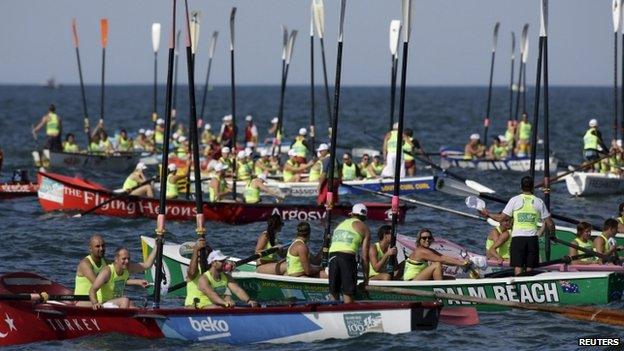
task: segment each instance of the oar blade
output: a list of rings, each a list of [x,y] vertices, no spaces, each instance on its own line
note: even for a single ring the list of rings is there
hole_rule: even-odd
[[[286,64],[289,65],[292,57],[294,46],[295,41],[297,33],[297,30],[293,30],[290,34],[288,41],[286,52]]]
[[[344,26],[345,14],[346,4],[346,0],[341,0],[340,5],[340,10],[339,33],[338,42],[342,42],[343,40]]]
[[[79,39],[77,29],[77,22],[75,18],[73,18],[72,21],[72,34],[73,43],[76,48],[78,48],[79,44]]]
[[[545,37],[547,36],[548,28],[548,0],[541,0],[540,22],[540,37]]]
[[[287,56],[287,51],[288,41],[289,35],[287,27],[285,25],[281,25],[283,39],[282,44],[282,60],[285,61]]]
[[[313,0],[313,4],[312,4],[314,16],[314,21],[318,37],[322,39],[324,35],[324,7],[323,0]]]
[[[411,32],[412,12],[413,7],[412,4],[412,0],[402,0],[402,13],[403,19],[402,23],[403,29],[403,34],[402,32],[404,42],[409,42]]]
[[[496,23],[493,30],[493,39],[492,48],[492,52],[494,52],[496,51],[498,35],[500,24],[500,22],[496,22]]]
[[[159,48],[161,32],[161,24],[159,23],[153,23],[152,26],[152,47],[154,52],[158,52]]]
[[[101,44],[103,48],[106,48],[107,44],[108,34],[108,21],[106,18],[102,18],[100,21]]]
[[[399,20],[393,20],[390,22],[389,33],[389,45],[390,51],[392,56],[396,57],[397,55],[399,42],[400,40],[401,25],[401,21]]]
[[[613,24],[614,32],[617,33],[619,29],[622,14],[621,11],[621,0],[612,0],[612,12]]]
[[[521,49],[521,59],[523,63],[526,63],[528,56],[529,44],[528,33],[529,25],[528,23],[524,25],[521,36],[520,51]]]
[[[237,9],[236,7],[233,7],[230,14],[230,50],[232,51],[234,50],[235,38],[235,17]]]
[[[214,31],[212,35],[210,44],[209,49],[209,58],[212,59],[215,51],[216,46],[219,33],[218,31]]]
[[[196,52],[198,47],[198,43],[200,31],[200,12],[198,11],[193,11],[191,14],[190,27],[191,47],[191,51],[194,55]]]
[[[514,59],[515,57],[515,45],[516,47],[515,38],[515,34],[512,30],[511,33],[511,58]]]

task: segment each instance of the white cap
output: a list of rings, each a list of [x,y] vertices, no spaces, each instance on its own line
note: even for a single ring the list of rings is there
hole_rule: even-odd
[[[147,167],[143,162],[139,162],[136,166],[135,169],[138,170],[143,170],[147,169]]]
[[[171,171],[176,171],[177,169],[177,168],[176,164],[173,163],[168,165],[168,170]]]
[[[210,130],[211,129],[211,125],[208,123],[207,122],[204,126],[205,131],[206,130]]]
[[[223,121],[232,121],[232,115],[227,115],[223,117]]]
[[[178,142],[182,143],[183,142],[187,141],[187,138],[185,136],[181,136],[178,138]]]
[[[214,170],[217,172],[223,171],[227,169],[228,167],[227,165],[219,162],[214,166]]]
[[[394,122],[393,126],[392,127],[393,130],[398,130],[398,126],[399,124],[398,122]]]
[[[156,122],[156,124],[164,124],[165,122],[162,118],[158,118]]]
[[[262,157],[266,157],[270,155],[269,154],[267,150],[266,149],[262,149],[260,152],[260,156]]]
[[[507,140],[505,136],[503,135],[498,135],[498,138],[499,142],[506,142]]]
[[[176,132],[174,132],[172,136],[173,139],[176,140],[179,138],[179,134]]]
[[[253,119],[254,118],[250,115],[247,115],[245,118],[246,121],[252,121]]]
[[[598,121],[595,119],[591,119],[589,122],[589,126],[591,127],[595,127],[598,126]]]
[[[352,209],[350,213],[351,214],[365,216],[367,216],[367,208],[364,204],[360,203],[356,203],[358,204],[353,205]]]
[[[226,154],[230,152],[230,148],[226,146],[222,148],[221,151],[222,153],[226,153]]]
[[[321,143],[317,149],[317,151],[322,151],[329,150],[329,146],[325,143]]]
[[[149,129],[145,131],[145,134],[146,136],[150,136],[154,134],[154,131],[150,129]]]
[[[237,157],[238,159],[242,159],[245,158],[245,152],[246,151],[242,150],[237,153]]]
[[[300,128],[299,131],[299,135],[306,135],[307,133],[307,129],[305,128]]]
[[[475,133],[474,133],[470,135],[470,140],[479,140],[480,138],[479,134]]]
[[[279,120],[278,117],[273,117],[275,118],[271,119],[271,123],[274,124],[278,123]]]
[[[261,173],[256,177],[259,179],[264,180],[262,181],[267,181],[267,175],[265,173]]]
[[[616,143],[618,147],[622,147],[622,139],[618,139],[616,142]]]
[[[220,261],[225,260],[228,258],[219,250],[213,250],[209,255],[207,259],[207,263],[210,264],[215,261]]]
[[[291,157],[296,156],[296,153],[294,149],[292,149],[288,151],[288,156]]]
[[[247,142],[246,145],[247,148],[251,148],[255,147],[255,143],[253,142]]]
[[[248,147],[246,148],[245,148],[244,152],[246,157],[247,155],[248,157],[252,155],[253,154],[253,150],[249,147]]]
[[[140,129],[139,130],[139,134],[145,134],[146,130],[142,128]]]

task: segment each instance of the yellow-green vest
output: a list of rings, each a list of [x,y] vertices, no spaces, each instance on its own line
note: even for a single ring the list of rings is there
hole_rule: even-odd
[[[286,167],[284,167],[283,172],[283,181],[286,182],[292,182],[294,179],[294,173],[290,171],[287,170]],[[291,159],[290,159],[286,161],[286,165],[288,165],[292,167],[296,167],[297,166],[296,162]]]
[[[75,280],[75,286],[74,295],[89,295],[89,291],[92,285],[92,284],[86,276],[80,276],[76,275]],[[85,258],[89,260],[93,271],[96,277],[99,273],[107,264],[106,260],[102,258],[100,265],[101,266],[97,266],[89,254]]]
[[[596,129],[592,128],[589,128],[585,134],[583,138],[584,146],[584,150],[597,150],[599,142],[598,137],[592,132]]]
[[[581,246],[579,247],[590,250],[594,251],[593,250],[593,244],[591,240],[586,241],[588,242],[584,242],[579,238],[575,238],[574,240],[576,245]],[[586,262],[596,261],[598,259],[595,257],[585,257],[587,258],[580,259],[580,261],[585,262]],[[580,250],[578,250],[578,254],[585,254],[585,252]]]
[[[214,304],[199,288],[199,280],[202,274],[199,274],[191,281],[187,282],[187,294],[185,300],[185,306],[190,307],[195,306],[195,299],[198,298],[197,308],[204,308]],[[224,272],[220,273],[220,278],[218,282],[213,278],[209,270],[202,275],[207,277],[209,284],[212,288],[219,296],[223,297],[228,288],[227,286],[228,282],[227,277]]]
[[[348,181],[355,180],[356,178],[356,173],[357,175],[356,168],[357,170],[355,163],[351,163],[351,165],[343,164],[342,169],[342,180],[344,181]]]
[[[511,237],[507,237],[509,238],[501,245],[496,249],[496,251],[499,255],[499,256],[505,260],[509,260],[510,258],[510,251]],[[486,241],[486,251],[490,249],[494,243],[494,241],[488,238]],[[500,233],[498,234],[502,234],[502,230],[501,230],[500,226],[494,228]]]
[[[378,241],[375,245],[377,261],[381,260],[384,254],[384,253],[381,249],[380,244]],[[374,268],[371,261],[370,261],[369,266],[369,277],[373,277],[379,274]],[[387,261],[386,263],[382,268],[381,270],[384,270],[384,268],[387,264]]]
[[[49,118],[46,124],[46,135],[48,136],[52,136],[54,137],[59,135],[60,133],[60,126],[59,119],[58,115],[52,112],[49,112],[48,115]]]
[[[302,157],[305,158],[307,157],[308,150],[307,148],[303,142],[305,138],[301,136],[296,136],[295,141],[291,147],[295,152],[296,156]]]
[[[172,182],[171,179],[174,175],[175,174],[172,174],[167,177],[166,188],[166,198],[169,199],[176,199],[179,195],[179,191],[177,182]]]
[[[513,230],[519,229],[526,230],[536,230],[538,226],[539,214],[537,210],[533,206],[535,199],[535,195],[523,194],[522,193],[521,197],[523,201],[523,206],[519,209],[513,212]]]
[[[286,274],[291,276],[294,275],[299,275],[305,271],[303,266],[301,262],[301,257],[295,256],[290,253],[290,249],[294,243],[299,242],[305,245],[305,243],[302,239],[296,238],[291,246],[288,248],[286,260],[287,262],[287,272]]]
[[[427,261],[417,261],[407,258],[405,261],[405,265],[403,279],[404,281],[408,281],[412,280],[426,268],[428,267]]]
[[[108,281],[98,290],[97,294],[97,298],[99,303],[103,303],[113,299],[123,297],[126,283],[129,278],[129,272],[126,268],[121,275],[118,275],[114,267],[114,264],[110,263],[108,266],[110,270],[110,277]]]
[[[363,237],[352,228],[352,224],[360,220],[356,218],[348,218],[338,225],[334,231],[332,237],[329,253],[336,252],[346,252],[355,254],[362,243]]]
[[[78,150],[78,145],[74,143],[72,144],[71,144],[68,142],[64,142],[63,145],[63,152],[70,153],[78,153],[79,149]]]
[[[531,136],[531,131],[532,127],[530,123],[528,122],[521,121],[519,124],[519,139],[524,140],[529,140]]]
[[[246,185],[245,187],[244,194],[244,198],[246,203],[254,204],[260,202],[260,189],[253,186],[251,180],[249,180]]]

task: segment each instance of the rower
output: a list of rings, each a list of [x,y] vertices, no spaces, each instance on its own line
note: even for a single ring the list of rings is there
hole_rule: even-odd
[[[304,173],[314,164],[311,162],[306,164],[298,162],[298,158],[296,153],[292,148],[288,153],[289,158],[286,162],[283,168],[283,182],[301,182],[303,173]]]
[[[319,182],[321,175],[323,171],[323,166],[324,162],[329,156],[329,146],[325,143],[321,143],[317,149],[317,158],[310,169],[309,173],[308,182]]]
[[[504,136],[507,141],[506,149],[508,153],[512,151],[513,147],[513,143],[515,139],[516,129],[517,122],[513,120],[509,120],[507,123],[507,127]]]
[[[397,252],[397,247],[390,247],[392,236],[392,227],[389,225],[381,225],[377,232],[379,241],[375,245],[370,247],[369,252],[370,263],[369,266],[369,280],[391,280],[393,277],[386,270],[388,262],[396,256]]]
[[[357,270],[356,253],[361,246],[361,253],[362,267],[369,267],[370,231],[368,227],[365,223],[367,216],[367,209],[364,204],[358,203],[353,206],[348,218],[339,224],[334,231],[331,240],[331,244],[329,248],[329,284],[330,300],[338,300],[341,292],[345,303],[351,303],[356,292],[357,274]],[[363,286],[368,285],[369,275],[368,269],[363,269]]]
[[[201,135],[201,143],[205,145],[210,145],[215,138],[215,137],[211,130],[211,125],[207,122],[204,126],[203,131]]]
[[[125,192],[129,192],[129,195],[139,196],[154,197],[154,192],[151,184],[147,183],[146,184],[147,180],[143,172],[147,167],[143,162],[139,162],[136,166],[134,171],[127,177],[123,184],[123,189]],[[139,184],[144,184],[140,186]]]
[[[278,117],[275,117],[270,120],[271,125],[267,132],[269,136],[275,136],[275,132],[276,133],[279,120]],[[265,144],[273,143],[273,137],[270,137],[265,140]]]
[[[319,186],[318,188],[317,205],[322,205],[326,204],[327,200],[327,196],[329,191],[329,178],[330,162],[331,158],[328,151],[327,155],[322,161],[321,174],[318,182]],[[339,200],[339,193],[338,189],[341,183],[340,174],[340,169],[338,165],[338,159],[336,158],[335,160],[333,176],[333,204],[337,204]]]
[[[226,165],[228,170],[233,170],[233,166],[234,162],[233,159],[230,154],[230,148],[226,146],[222,148],[221,149],[221,156],[218,161],[224,165]]]
[[[617,244],[615,237],[617,233],[618,221],[612,218],[605,220],[602,233],[596,237],[593,241],[593,250],[608,256],[610,256],[617,252],[618,249]]]
[[[179,136],[177,140],[178,140],[178,144],[179,144],[176,149],[176,156],[181,159],[186,160],[189,158],[188,152],[189,150],[189,144],[188,139],[184,136]]]
[[[288,249],[286,258],[287,264],[287,268],[286,275],[296,277],[328,278],[324,270],[320,266],[312,264],[312,261],[320,262],[320,254],[315,257],[310,257],[310,251],[308,246],[311,230],[308,222],[303,221],[298,223],[297,228],[296,236],[293,242]]]
[[[145,131],[145,151],[154,153],[156,149],[153,138],[154,134],[155,134],[153,130],[149,129]]]
[[[261,191],[277,198],[279,202],[283,201],[285,197],[279,190],[276,191],[266,186],[267,177],[266,174],[261,174],[257,176],[254,176],[246,182],[244,193],[244,197],[245,203],[252,204],[256,204],[261,202],[261,196],[260,198]]]
[[[505,261],[509,261],[510,257],[510,253],[509,250],[511,242],[511,235],[510,230],[512,226],[512,219],[510,218],[500,222],[499,226],[491,229],[486,240],[486,257],[489,259],[493,259],[498,260],[501,265]]]
[[[309,147],[307,143],[306,136],[307,132],[306,128],[299,128],[299,134],[296,136],[290,150],[294,150],[296,161],[301,164],[305,163],[307,158]]]
[[[78,153],[79,151],[78,145],[75,142],[75,138],[74,134],[70,133],[69,132],[66,136],[65,142],[63,142],[63,152],[68,153]]]
[[[470,141],[465,145],[464,154],[464,159],[467,160],[478,159],[483,157],[485,152],[485,147],[481,143],[479,134],[475,133],[470,135]]]
[[[618,233],[624,233],[624,202],[623,202],[619,204],[618,209],[618,214],[616,218],[616,219],[619,223],[618,224]]]
[[[495,160],[499,160],[503,159],[507,157],[507,149],[505,144],[506,140],[504,136],[500,135],[493,138],[494,142],[493,143],[488,150],[487,153],[488,158]]]
[[[283,227],[283,222],[281,216],[278,214],[273,214],[268,218],[266,230],[259,235],[255,249],[255,252],[258,253],[271,248],[278,244],[278,235],[281,231]],[[278,252],[259,258],[256,262],[256,272],[260,273],[281,275],[285,272],[284,261],[278,259]]]
[[[120,129],[120,134],[118,139],[118,143],[117,150],[120,151],[125,152],[129,152],[133,151],[134,148],[133,141],[129,136],[128,138],[127,131],[124,129]]]
[[[521,119],[518,126],[518,143],[516,153],[518,157],[524,157],[528,156],[531,152],[530,141],[532,133],[531,134],[532,127],[528,120],[528,114],[523,111]]]
[[[131,263],[129,250],[123,247],[116,250],[114,261],[101,269],[89,291],[89,298],[94,310],[110,305],[122,308],[133,308],[134,306],[130,300],[124,296],[125,285],[128,281],[130,274],[137,273],[141,273],[148,269],[150,269],[154,262],[157,250],[152,250],[146,261],[141,263]]]
[[[179,195],[179,188],[178,181],[185,178],[177,174],[177,168],[176,164],[172,163],[168,165],[168,172],[166,184],[166,199],[176,199]]]
[[[342,181],[351,181],[361,179],[362,177],[361,173],[358,166],[352,162],[352,157],[350,153],[343,153],[343,163],[341,169],[341,177]]]
[[[254,145],[258,144],[258,133],[257,126],[254,124],[252,115],[247,115],[245,118],[246,123],[245,132],[245,145],[247,146],[251,143]]]
[[[461,260],[441,254],[430,247],[434,239],[432,232],[428,229],[421,229],[416,238],[416,247],[410,255],[405,261],[405,265],[403,279],[404,281],[419,280],[443,280],[443,273],[442,264],[453,266],[460,266],[467,268],[472,264],[470,260]]]
[[[587,162],[592,162],[597,160],[600,158],[599,153],[606,153],[608,149],[606,147],[602,139],[601,133],[598,129],[598,123],[596,119],[591,119],[589,122],[589,128],[586,132],[583,138],[584,148],[584,157]],[[594,165],[595,170],[599,169],[599,165]]]
[[[386,161],[385,166],[382,172],[382,177],[394,177],[395,169],[396,158],[396,154],[398,139],[398,122],[395,122],[392,127],[392,130],[385,135],[382,149]],[[404,157],[401,157],[400,177],[405,177],[405,172]],[[405,135],[403,135],[405,141]]]
[[[62,126],[61,119],[56,113],[56,108],[54,104],[51,104],[48,109],[48,112],[43,116],[38,124],[32,130],[33,137],[36,139],[37,137],[37,133],[45,124],[46,128],[46,142],[44,148],[45,149],[53,151],[62,151],[61,138]]]
[[[108,136],[108,135],[104,129],[100,129],[99,132],[100,140],[99,145],[100,143],[100,150],[107,154],[112,154],[114,153],[114,149],[112,144]]]
[[[92,135],[90,139],[87,151],[92,154],[99,155],[103,154],[104,153],[100,143],[100,137],[99,133],[95,133],[97,134]]]
[[[380,178],[382,175],[382,173],[384,166],[379,155],[374,155],[372,161],[369,165],[367,169],[367,179]]]
[[[237,180],[243,181],[248,182],[246,181],[251,181],[252,173],[252,169],[253,168],[249,167],[248,159],[244,150],[240,150],[237,154],[236,170]]]
[[[271,171],[271,167],[269,154],[267,150],[264,149],[260,151],[260,158],[254,162],[254,174],[257,176],[261,174],[267,174]]]
[[[231,147],[229,148],[234,148],[235,146],[233,143],[234,135],[237,133],[233,125],[233,120],[232,115],[225,115],[222,120],[223,121],[218,138],[219,143],[224,146]]]
[[[414,176],[416,172],[416,167],[415,162],[414,153],[416,149],[420,149],[420,145],[418,143],[413,137],[413,130],[409,128],[405,128],[404,133],[404,137],[402,149],[402,157],[404,161],[407,176]]]
[[[165,128],[164,126],[165,122],[162,118],[158,118],[156,122],[156,124],[154,134],[154,143],[156,147],[162,149],[162,146],[164,142],[164,138]]]
[[[225,174],[229,166],[223,164],[219,162],[214,166],[215,176],[210,180],[209,197],[209,202],[218,202],[222,200],[227,194],[231,192],[231,187],[227,183],[225,178]]]
[[[361,162],[357,164],[358,168],[360,171],[363,178],[368,178],[368,167],[370,164],[370,156],[366,153],[362,155]]]
[[[579,222],[577,225],[577,230],[576,237],[572,243],[580,247],[588,250],[593,251],[593,243],[591,240],[592,225],[587,222]],[[593,256],[580,259],[574,260],[570,263],[575,264],[593,264],[597,263],[597,257]],[[570,246],[568,255],[571,257],[582,254],[585,254],[586,252],[578,250]]]

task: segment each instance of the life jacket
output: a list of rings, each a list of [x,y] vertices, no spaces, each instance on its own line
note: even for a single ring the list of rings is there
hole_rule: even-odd
[[[49,118],[46,124],[46,135],[49,136],[55,137],[59,135],[60,133],[60,121],[58,115],[53,112],[49,112],[48,115]]]
[[[510,258],[510,251],[511,237],[507,237],[509,238],[501,245],[496,249],[496,251],[499,255],[499,256],[505,260],[509,260]],[[490,249],[494,243],[494,241],[488,238],[486,241],[486,251]],[[501,230],[500,226],[494,228],[500,233],[498,234],[502,234],[502,230]]]
[[[538,211],[534,208],[533,204],[535,200],[535,195],[523,194],[522,193],[521,197],[523,201],[523,206],[519,209],[513,212],[513,230],[519,229],[524,230],[536,230],[538,226],[539,216]]]
[[[361,245],[363,239],[361,235],[352,228],[352,224],[360,220],[356,218],[348,218],[338,225],[334,231],[332,237],[329,253],[336,252],[343,252],[355,254]]]
[[[260,189],[253,186],[252,184],[252,180],[248,180],[246,185],[245,187],[244,194],[244,198],[246,203],[254,204],[260,202]]]
[[[376,253],[377,260],[380,261],[385,253],[381,250],[380,244],[378,241],[375,245]],[[371,263],[369,263],[369,277],[373,277],[379,274],[381,272],[377,272],[374,268],[371,261]],[[381,270],[383,271],[385,266],[387,265],[387,261],[386,263],[382,268]]]
[[[345,181],[355,180],[357,177],[357,171],[356,173],[357,168],[355,164],[356,163],[351,163],[351,165],[349,165],[343,164],[342,169],[342,180]]]
[[[528,122],[521,121],[519,124],[519,139],[528,141],[531,137],[531,133],[532,127],[530,123]]]
[[[64,142],[63,145],[63,152],[70,153],[76,153],[79,151],[78,146],[76,143],[71,144],[68,142]]]
[[[75,275],[75,286],[74,295],[89,295],[89,291],[92,285],[92,284],[86,276],[81,276]],[[102,258],[101,261],[100,266],[97,266],[89,254],[85,258],[89,261],[93,271],[96,277],[99,273],[107,264],[106,260]]]
[[[584,150],[597,150],[598,148],[599,141],[597,135],[594,134],[595,128],[592,127],[587,130],[583,138],[584,146]]]
[[[405,265],[403,279],[404,281],[408,281],[412,280],[420,274],[424,269],[428,267],[428,261],[417,261],[407,258],[405,261]]]
[[[300,242],[305,245],[305,243],[302,239],[298,238],[293,241],[288,250],[286,259],[287,263],[287,270],[286,274],[290,276],[299,275],[305,271],[303,266],[301,262],[301,258],[299,256],[295,256],[290,253],[290,250],[296,242]]]
[[[129,278],[129,271],[125,268],[121,275],[118,275],[114,267],[114,264],[110,263],[108,266],[110,270],[110,277],[108,281],[98,290],[97,294],[97,298],[99,303],[103,303],[111,300],[116,298],[123,297],[126,283]]]

